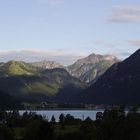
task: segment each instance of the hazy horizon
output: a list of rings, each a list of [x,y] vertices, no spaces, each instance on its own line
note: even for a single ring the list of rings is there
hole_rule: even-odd
[[[13,59],[29,61],[52,60],[56,61],[65,65],[71,64],[78,59],[85,57],[92,53],[99,54],[111,54],[116,56],[120,59],[124,59],[127,57],[139,48],[140,48],[140,37],[139,39],[140,30],[139,26],[140,22],[140,1],[137,0],[133,1],[129,0],[125,1],[117,0],[107,0],[109,1],[101,0],[102,1],[94,0],[87,0],[89,1],[81,0],[73,0],[69,1],[65,0],[9,0],[0,0],[0,20],[1,18],[0,27],[0,61],[7,61]]]
[[[55,55],[55,52],[54,55],[52,51],[51,53],[45,52],[35,51],[23,50],[19,51],[19,50],[17,51],[11,51],[3,52],[1,53],[0,51],[0,62],[4,62],[5,63],[9,61],[23,61],[28,63],[32,62],[47,61],[54,61],[59,63],[65,66],[71,65],[72,64],[77,61],[77,60],[82,59],[89,56],[89,55],[94,54],[92,53],[85,55],[80,55],[82,56],[75,55],[75,56],[72,54],[63,54],[65,55],[60,54]],[[123,60],[130,56],[132,54],[128,54],[124,55],[126,57],[120,58],[122,57],[118,57],[112,54],[97,54],[99,53],[95,54],[94,52],[95,55],[104,55],[102,56],[108,55],[112,55],[116,57],[117,58],[122,61]]]

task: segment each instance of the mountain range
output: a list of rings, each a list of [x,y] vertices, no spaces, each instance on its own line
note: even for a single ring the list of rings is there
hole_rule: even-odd
[[[102,56],[93,54],[85,58],[79,60],[72,65],[67,67],[63,66],[60,64],[54,61],[42,61],[38,62],[28,63],[21,61],[11,61],[4,63],[0,63],[0,90],[4,91],[7,95],[17,99],[20,99],[22,101],[38,101],[71,102],[75,102],[75,101],[79,94],[81,92],[89,86],[86,82],[93,81],[103,74],[107,68],[109,68],[112,64],[116,62],[117,60],[115,57],[111,56]],[[79,70],[79,73],[76,72]]]
[[[73,64],[68,66],[64,66],[57,62],[53,61],[48,61],[44,60],[44,61],[29,63],[32,65],[38,68],[43,69],[47,69],[62,68],[68,71],[72,76],[77,78],[84,82],[89,83],[95,81],[111,66],[115,63],[119,61],[115,56],[111,55],[100,55],[92,53],[92,54],[84,58],[78,60]]]
[[[10,95],[21,100],[31,100],[40,101],[47,100],[53,96],[59,95],[60,92],[61,96],[64,94],[69,94],[69,90],[68,89],[67,93],[63,93],[63,90],[72,87],[73,91],[73,96],[77,93],[75,92],[80,92],[85,86],[85,84],[78,79],[75,79],[77,78],[71,76],[65,69],[58,68],[52,69],[39,69],[39,70],[35,67],[34,66],[24,62],[15,61],[11,61],[6,63],[2,63],[0,67],[0,89],[4,91]],[[68,95],[67,98],[69,98]]]
[[[117,104],[132,105],[139,104],[140,94],[139,95],[140,87],[139,85],[140,81],[140,49],[139,49],[127,59],[121,62],[115,56],[109,55],[100,55],[92,54],[85,58],[77,60],[75,63],[67,67],[53,61],[43,61],[31,63],[27,63],[22,61],[11,61],[4,63],[0,63],[0,99],[11,102],[19,100],[23,102],[33,101],[36,102],[46,101],[57,102],[81,103],[96,104],[102,104],[119,105]]]

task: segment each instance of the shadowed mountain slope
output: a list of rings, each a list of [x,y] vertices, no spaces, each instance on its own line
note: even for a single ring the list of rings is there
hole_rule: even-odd
[[[83,99],[81,100],[88,103],[103,104],[118,104],[131,105],[135,105],[139,104],[140,106],[140,49],[128,58],[122,62],[115,64],[109,69],[97,80],[95,84],[91,85],[89,88],[84,91],[81,98]]]
[[[57,100],[57,96],[61,93],[61,97],[64,96],[68,98],[67,94],[71,94],[72,97],[73,95],[85,88],[85,84],[76,78],[71,76],[65,69],[58,68],[54,69],[39,70],[35,67],[27,63],[23,62],[13,61],[11,61],[6,63],[1,63],[0,68],[0,89],[11,95],[9,96],[15,97],[22,100],[34,100],[38,101],[49,100],[53,98],[53,100]],[[73,87],[73,93],[69,93],[69,87]],[[65,88],[65,92],[61,92],[64,90]]]

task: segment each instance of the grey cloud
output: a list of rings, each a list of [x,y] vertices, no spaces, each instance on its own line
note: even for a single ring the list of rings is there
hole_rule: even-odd
[[[133,5],[129,6],[117,6],[113,7],[113,9],[111,15],[106,18],[107,21],[117,23],[140,23],[140,5],[134,6],[135,5],[131,6]]]

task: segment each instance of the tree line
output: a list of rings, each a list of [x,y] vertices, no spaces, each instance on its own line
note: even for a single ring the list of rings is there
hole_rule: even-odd
[[[126,113],[123,106],[120,107],[114,107],[110,109],[106,109],[103,113],[101,112],[97,112],[96,116],[96,120],[91,120],[89,117],[84,120],[79,119],[75,118],[69,114],[66,115],[62,114],[59,117],[59,122],[56,122],[55,118],[53,115],[50,122],[44,117],[40,115],[38,115],[34,112],[25,112],[21,115],[20,116],[19,111],[13,110],[15,111],[8,111],[0,110],[0,140],[140,140],[140,114],[135,106],[132,108]]]

